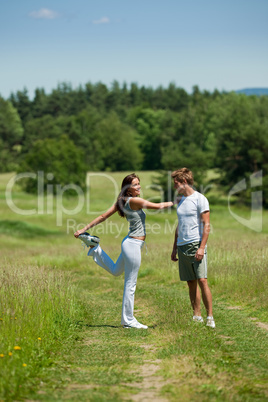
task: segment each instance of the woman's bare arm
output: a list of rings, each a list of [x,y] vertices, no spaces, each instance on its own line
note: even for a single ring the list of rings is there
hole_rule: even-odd
[[[143,209],[141,208],[147,209],[151,209],[160,210],[166,208],[171,207],[174,205],[173,202],[166,202],[154,203],[141,198],[136,197],[132,197],[129,202],[131,209],[136,210]]]
[[[104,213],[99,216],[92,221],[82,229],[75,232],[74,235],[76,237],[93,227],[104,221],[116,212],[117,212],[117,207],[115,204]]]

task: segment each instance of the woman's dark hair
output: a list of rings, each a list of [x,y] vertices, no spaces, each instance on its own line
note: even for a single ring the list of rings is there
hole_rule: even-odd
[[[139,177],[134,173],[132,173],[124,178],[122,182],[121,189],[116,202],[116,206],[118,210],[118,214],[122,217],[125,217],[124,208],[127,198],[131,196],[131,194],[129,190],[133,179],[137,178],[140,181]]]

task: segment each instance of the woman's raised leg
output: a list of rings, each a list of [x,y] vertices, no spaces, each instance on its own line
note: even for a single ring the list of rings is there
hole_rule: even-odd
[[[99,244],[98,246],[91,248],[88,252],[88,256],[92,256],[94,260],[97,264],[103,268],[112,275],[117,276],[121,275],[124,271],[124,260],[122,254],[122,252],[115,263],[113,261],[102,249]]]

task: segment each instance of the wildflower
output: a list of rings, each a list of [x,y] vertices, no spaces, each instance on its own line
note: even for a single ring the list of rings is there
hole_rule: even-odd
[[[24,363],[23,362],[22,366],[25,367],[28,365]]]
[[[41,337],[38,337],[38,340],[41,340]]]
[[[15,321],[17,318],[18,317],[15,317]]]
[[[9,356],[12,356],[12,352],[9,352]]]
[[[0,318],[0,320],[3,320],[3,318]]]
[[[4,357],[4,354],[0,354],[0,357]]]
[[[14,346],[14,350],[21,350],[21,347],[19,346]]]

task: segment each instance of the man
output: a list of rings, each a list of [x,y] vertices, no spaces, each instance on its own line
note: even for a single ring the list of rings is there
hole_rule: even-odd
[[[207,281],[207,242],[210,230],[210,219],[209,204],[206,197],[192,188],[194,180],[192,172],[188,168],[183,168],[173,172],[172,177],[174,181],[174,185],[179,194],[183,195],[177,207],[178,225],[175,234],[173,249],[171,256],[172,261],[179,261],[179,272],[181,281],[187,281],[191,303],[193,310],[193,320],[199,322],[204,322],[201,313],[201,300],[199,288],[200,286],[203,302],[207,311],[207,326],[215,328],[215,323],[212,311],[212,296]],[[176,257],[178,251],[178,258]]]

